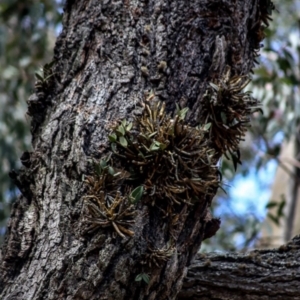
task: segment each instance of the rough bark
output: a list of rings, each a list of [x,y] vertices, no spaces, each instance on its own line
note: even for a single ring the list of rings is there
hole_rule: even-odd
[[[231,75],[243,76],[250,72],[255,58],[254,50],[261,39],[257,34],[260,15],[258,1],[235,1],[164,1],[114,1],[83,0],[66,2],[62,31],[55,45],[53,75],[50,66],[46,66],[44,72],[47,76],[37,82],[36,92],[28,101],[28,113],[32,118],[31,125],[33,150],[21,156],[24,167],[19,173],[12,171],[11,175],[23,195],[14,205],[2,254],[0,284],[0,299],[174,299],[180,290],[189,265],[200,246],[203,239],[214,234],[211,217],[208,210],[213,196],[204,196],[190,209],[184,203],[176,208],[175,215],[176,223],[173,228],[176,232],[170,255],[160,260],[158,264],[143,264],[150,250],[166,249],[170,244],[169,219],[164,217],[156,206],[146,205],[141,202],[136,206],[137,215],[133,226],[134,236],[123,238],[116,236],[113,228],[104,228],[91,235],[84,233],[81,219],[87,189],[82,176],[91,173],[90,158],[99,158],[110,151],[107,138],[113,123],[125,119],[130,120],[141,114],[141,104],[153,90],[157,99],[166,102],[167,112],[174,112],[176,102],[191,109],[188,117],[191,124],[198,124],[204,104],[203,96],[210,81],[216,81],[222,77],[226,66],[231,66]],[[151,278],[149,284],[135,281],[136,276],[147,272]],[[219,156],[215,156],[213,163],[217,162]]]
[[[205,255],[200,255],[190,267],[182,289],[177,299],[226,299],[230,300],[241,299],[249,299],[253,300],[272,299],[277,300],[300,299],[299,279],[300,257],[300,237],[298,234],[291,242],[276,249],[258,250],[243,254],[230,253],[224,254],[216,254],[212,253]]]

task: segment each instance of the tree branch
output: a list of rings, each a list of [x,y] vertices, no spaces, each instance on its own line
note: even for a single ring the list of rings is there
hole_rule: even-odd
[[[277,249],[257,250],[242,254],[232,253],[221,254],[213,253],[199,255],[192,265],[189,267],[187,276],[184,282],[182,290],[177,299],[228,299],[232,300],[239,299],[249,299],[253,300],[258,299],[300,299],[299,285],[300,273],[299,275],[300,261],[300,234],[287,244],[281,246]]]

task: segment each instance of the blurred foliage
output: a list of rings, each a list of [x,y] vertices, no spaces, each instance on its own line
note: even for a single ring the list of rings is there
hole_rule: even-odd
[[[0,241],[4,231],[6,218],[9,214],[10,207],[17,196],[18,192],[8,176],[9,171],[20,168],[19,158],[24,150],[30,148],[29,120],[25,118],[25,114],[27,107],[26,101],[33,90],[34,84],[34,73],[47,62],[51,60],[56,34],[57,26],[61,21],[61,17],[58,11],[61,3],[53,0],[39,1],[29,0],[25,1],[21,0],[1,0],[0,5],[0,100],[2,108],[0,111],[0,157],[1,161],[0,178]]]

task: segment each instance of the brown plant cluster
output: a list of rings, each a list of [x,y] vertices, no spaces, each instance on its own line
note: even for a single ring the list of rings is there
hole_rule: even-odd
[[[256,111],[260,111],[261,109],[257,100],[251,96],[251,92],[244,92],[242,91],[251,80],[246,76],[230,76],[230,68],[226,69],[225,73],[217,84],[211,82],[209,88],[204,96],[204,103],[202,119],[208,128],[209,126],[210,141],[212,142],[219,153],[224,154],[230,153],[237,160],[233,163],[239,162],[239,142],[242,141],[249,126],[250,119],[250,115]]]
[[[88,195],[84,197],[85,203],[85,212],[84,216],[85,232],[91,233],[100,228],[105,228],[109,227],[114,229],[117,234],[125,239],[125,235],[129,236],[133,236],[134,232],[129,229],[134,223],[134,218],[136,214],[134,206],[128,197],[130,191],[127,186],[124,191],[120,191],[126,174],[122,171],[117,172],[112,166],[108,166],[107,163],[110,162],[110,157],[106,160],[101,160],[99,164],[95,166],[95,173],[91,176],[87,176],[85,181],[88,186]],[[125,196],[121,193],[124,192]]]
[[[41,72],[40,75],[37,71],[35,74],[36,80],[35,84],[35,88],[37,92],[45,92],[50,86],[52,82],[54,74],[53,71],[53,66],[55,62],[55,61],[50,62],[52,63],[45,64],[43,68],[41,68]]]
[[[187,109],[178,110],[174,118],[168,115],[165,110],[165,103],[152,101],[146,103],[142,116],[137,118],[133,123],[123,122],[113,129],[113,133],[109,137],[114,155],[121,161],[121,165],[131,174],[131,178],[136,181],[136,185],[142,185],[144,188],[144,194],[143,201],[157,206],[167,215],[174,206],[186,203],[190,205],[201,200],[204,195],[213,194],[219,185],[219,178],[217,169],[214,158],[215,153],[209,146],[204,136],[207,132],[202,128],[190,126],[185,120]]]
[[[259,14],[257,19],[258,19],[252,27],[251,29],[250,27],[249,35],[252,41],[252,45],[254,54],[255,57],[258,57],[260,54],[259,54],[261,46],[261,42],[265,37],[265,29],[270,26],[268,22],[272,20],[271,15],[272,15],[272,11],[275,10],[275,7],[271,0],[260,0],[259,3],[257,13]],[[254,57],[254,62],[257,63],[259,62]]]
[[[146,254],[146,258],[144,263],[147,263],[150,268],[155,265],[156,267],[160,267],[162,263],[168,261],[169,259],[173,254],[175,250],[175,248],[174,246],[170,241],[166,246],[162,248],[158,248],[154,249],[149,246],[148,249],[149,253]]]

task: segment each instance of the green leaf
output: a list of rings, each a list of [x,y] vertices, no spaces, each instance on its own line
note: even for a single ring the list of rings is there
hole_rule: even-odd
[[[160,144],[160,148],[161,150],[165,150],[167,148],[167,144],[161,143]]]
[[[151,144],[150,148],[150,151],[155,151],[160,149],[160,147],[161,143],[157,141],[155,141]]]
[[[273,201],[269,202],[265,207],[266,209],[270,209],[277,206],[279,204],[277,202]]]
[[[114,176],[115,172],[114,170],[110,165],[108,168],[108,173],[113,176]]]
[[[140,151],[139,150],[138,157],[142,157],[144,160],[145,158],[144,154]]]
[[[124,136],[125,134],[125,128],[121,125],[117,127],[119,128],[116,129],[116,133],[119,133],[120,136]]]
[[[204,125],[203,129],[204,131],[208,131],[211,127],[211,123],[208,123]]]
[[[98,163],[100,164],[96,163],[95,162],[94,167],[95,172],[98,176],[102,174],[102,169],[100,163]]]
[[[40,74],[36,73],[35,74],[36,78],[41,81],[42,81],[43,83],[44,79]]]
[[[148,274],[144,273],[141,274],[142,276],[143,281],[147,284],[149,284],[150,278]]]
[[[138,282],[142,280],[142,274],[139,274],[135,277],[135,281]]]
[[[142,273],[138,274],[135,278],[135,281],[138,282],[143,280],[146,284],[148,284],[150,280],[150,278],[148,274],[144,273]]]
[[[112,143],[111,146],[112,151],[115,153],[117,152],[117,147],[116,143]]]
[[[279,226],[279,219],[271,214],[267,214],[267,217],[272,220],[275,224]]]
[[[227,117],[225,113],[223,112],[221,112],[221,117],[223,124],[227,124]]]
[[[157,131],[154,132],[147,136],[149,137],[147,138],[151,138],[156,135]]]
[[[279,217],[280,217],[284,216],[284,210],[283,212],[286,202],[284,199],[280,202],[277,213],[278,218]]]
[[[140,200],[142,196],[144,191],[144,187],[143,186],[139,186],[133,190],[129,196],[129,200],[134,204],[135,204]]]
[[[240,153],[241,152],[237,151],[237,156],[236,154],[231,152],[230,154],[231,154],[232,160],[234,167],[235,172],[237,169],[237,164],[242,164],[242,162],[240,160]]]
[[[125,148],[128,146],[128,143],[126,139],[125,139],[122,135],[119,139],[120,144]]]
[[[127,132],[131,130],[133,126],[133,123],[131,122],[127,124],[126,129]]]
[[[177,113],[180,119],[183,120],[184,120],[189,109],[188,107],[184,108],[181,110],[177,112],[179,113]]]
[[[107,162],[104,160],[100,160],[100,164],[99,162],[100,167],[102,170],[106,168],[107,166]]]
[[[114,133],[112,133],[112,134],[108,136],[110,142],[116,142],[117,140],[117,135]]]

